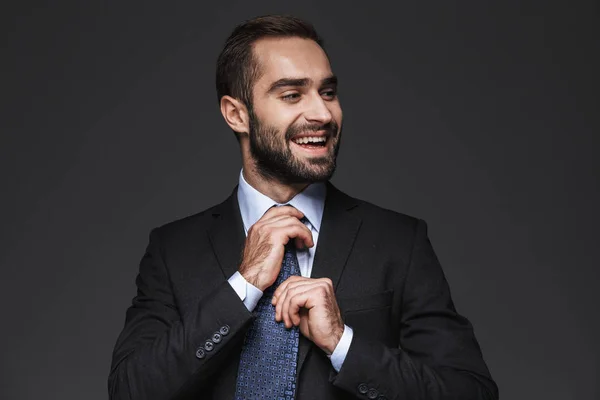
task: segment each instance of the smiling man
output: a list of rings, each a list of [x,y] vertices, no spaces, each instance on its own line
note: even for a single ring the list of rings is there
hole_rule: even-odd
[[[137,280],[138,292],[127,312],[125,326],[116,343],[109,380],[111,399],[498,399],[498,390],[485,364],[470,322],[455,310],[444,274],[431,246],[425,221],[375,206],[342,193],[328,181],[334,173],[342,132],[342,111],[337,92],[337,81],[319,35],[309,23],[289,16],[265,16],[239,24],[228,39],[217,63],[217,92],[222,115],[239,140],[243,165],[236,188],[224,202],[200,213],[152,230]]]

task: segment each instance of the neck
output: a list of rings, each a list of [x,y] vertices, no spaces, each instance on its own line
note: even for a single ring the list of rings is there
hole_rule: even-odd
[[[280,204],[284,204],[288,202],[296,195],[305,189],[310,183],[285,184],[274,179],[267,178],[259,174],[253,166],[244,167],[242,172],[245,181],[258,191]]]

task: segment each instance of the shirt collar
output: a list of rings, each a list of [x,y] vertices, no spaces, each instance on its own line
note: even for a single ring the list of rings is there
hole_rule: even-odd
[[[243,169],[240,173],[237,195],[244,227],[246,231],[260,219],[268,209],[275,205],[279,206],[285,204],[280,204],[263,194],[247,183],[243,176]],[[303,213],[315,230],[319,232],[324,208],[326,189],[326,185],[321,182],[311,184],[291,199],[287,204],[292,205]]]

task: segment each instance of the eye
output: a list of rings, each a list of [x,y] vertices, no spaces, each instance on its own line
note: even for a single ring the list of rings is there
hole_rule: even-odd
[[[300,94],[298,93],[291,93],[281,97],[282,100],[290,102],[296,100],[300,97]]]
[[[330,99],[334,99],[337,95],[337,94],[336,90],[332,89],[328,89],[322,92],[321,93],[322,96],[327,98]]]

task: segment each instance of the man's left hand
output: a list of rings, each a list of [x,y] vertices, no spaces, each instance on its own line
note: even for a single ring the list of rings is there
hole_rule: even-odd
[[[283,321],[287,329],[294,325],[299,327],[301,333],[329,355],[333,353],[344,332],[344,324],[335,296],[331,280],[327,278],[312,279],[294,275],[281,284],[274,293],[272,303],[275,307],[275,321]]]

